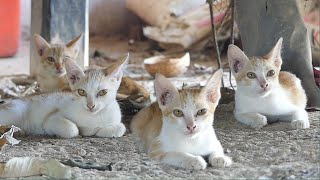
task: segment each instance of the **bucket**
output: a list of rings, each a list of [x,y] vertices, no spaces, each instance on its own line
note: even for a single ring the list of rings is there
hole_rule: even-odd
[[[19,46],[20,34],[20,0],[0,0],[0,57],[9,57],[15,55],[17,51]]]

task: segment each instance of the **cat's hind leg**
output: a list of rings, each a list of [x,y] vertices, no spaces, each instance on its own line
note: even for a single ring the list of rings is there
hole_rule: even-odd
[[[46,134],[51,135],[55,135],[62,138],[71,138],[75,137],[79,135],[79,130],[75,123],[67,119],[60,117],[57,115],[53,115],[49,117],[48,117],[43,125],[44,130]]]
[[[105,127],[101,127],[95,135],[99,137],[119,137],[123,136],[126,131],[126,129],[123,123],[119,123],[119,124],[107,126]]]
[[[234,114],[236,118],[238,121],[251,127],[256,129],[260,129],[266,125],[267,125],[267,117],[261,114],[257,113],[239,113],[235,112]]]

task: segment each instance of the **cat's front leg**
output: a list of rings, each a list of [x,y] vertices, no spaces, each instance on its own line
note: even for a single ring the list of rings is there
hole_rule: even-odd
[[[308,116],[307,112],[303,109],[300,109],[298,110],[293,113],[292,120],[291,124],[292,128],[297,129],[305,129],[310,127],[310,122],[309,124]]]
[[[214,147],[215,147],[213,152],[209,154],[209,156],[208,160],[210,164],[214,167],[227,167],[231,165],[232,163],[232,162],[231,158],[225,155],[223,151],[223,149],[220,143],[220,142],[217,141],[214,145]]]
[[[198,170],[205,169],[207,166],[207,164],[205,160],[200,156],[196,156],[188,153],[180,152],[169,152],[163,153],[165,152],[159,152],[159,154],[150,153],[150,154],[154,154],[155,156],[159,156],[158,160],[163,163],[178,167],[191,170]],[[154,159],[154,157],[152,157],[150,158]]]
[[[174,166],[186,169],[194,170],[198,170],[205,169],[207,165],[206,161],[200,156],[196,156],[188,153],[172,151],[166,152],[162,150],[160,141],[158,140],[154,140],[151,144],[150,148],[148,152],[149,157],[154,160],[159,161],[162,163],[168,164]]]
[[[238,121],[244,124],[248,125],[253,128],[258,129],[260,129],[266,125],[267,125],[267,120],[266,116],[262,115],[258,113],[239,113],[235,112],[235,116]]]
[[[83,136],[93,136],[98,132],[100,128],[96,127],[92,128],[93,127],[79,127],[80,134]]]
[[[75,137],[79,135],[79,130],[75,123],[69,120],[64,118],[60,118],[55,116],[51,117],[49,117],[45,122],[43,127],[45,131],[48,135],[55,135],[62,138],[71,138]]]
[[[116,125],[112,125],[105,127],[100,127],[100,129],[98,131],[95,135],[99,137],[119,137],[123,136],[126,131],[126,129],[123,123],[120,123]]]

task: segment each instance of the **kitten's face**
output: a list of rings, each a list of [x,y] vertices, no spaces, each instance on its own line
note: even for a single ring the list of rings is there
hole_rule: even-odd
[[[280,68],[276,67],[272,61],[268,59],[261,57],[253,57],[251,58],[250,58],[248,63],[246,63],[245,67],[238,73],[237,73],[235,77],[236,77],[237,85],[250,95],[256,96],[260,96],[264,97],[270,94],[274,86],[277,85],[278,81],[278,77],[280,70]]]
[[[75,59],[77,58],[80,46],[82,34],[75,39],[65,45],[66,44],[51,44],[51,45],[40,36],[35,34],[34,38],[37,49],[39,54],[41,58],[40,65],[42,69],[43,70],[50,75],[60,77],[66,75],[65,63],[65,59],[68,58]]]
[[[167,79],[160,75],[157,75],[155,82],[155,89],[159,106],[162,112],[163,116],[163,128],[172,132],[188,137],[194,137],[212,127],[214,112],[220,98],[220,80],[222,75],[222,71],[218,71],[210,78],[206,86],[202,89],[183,89],[178,91]]]
[[[280,38],[278,42],[274,48],[265,56],[261,57],[252,57],[248,58],[239,48],[231,44],[228,49],[228,56],[229,64],[237,82],[238,90],[247,95],[248,96],[261,97],[265,97],[269,95],[272,91],[274,87],[278,85],[278,78],[281,67],[282,62],[281,55],[281,50],[282,38]]]
[[[107,106],[109,102],[111,102],[116,99],[116,94],[117,90],[119,87],[121,80],[117,80],[114,77],[106,75],[103,71],[104,70],[90,70],[85,73],[85,76],[80,79],[79,82],[75,83],[72,89],[77,96],[80,100],[83,108],[87,111],[92,113],[96,113]]]
[[[74,58],[74,56],[73,55],[69,55],[67,48],[62,45],[51,45],[50,47],[45,50],[42,57],[41,58],[41,62],[40,64],[45,71],[49,74],[53,76],[64,76],[66,73],[64,60],[68,57]]]
[[[166,124],[165,128],[169,128],[177,133],[192,137],[203,131],[209,127],[211,127],[213,122],[213,116],[216,106],[212,103],[211,103],[202,95],[200,90],[180,90],[178,97],[175,98],[175,102],[173,102],[162,108],[163,118]]]
[[[72,90],[76,95],[80,101],[82,106],[84,110],[90,113],[96,114],[107,106],[115,100],[117,91],[120,85],[122,75],[122,71],[127,61],[127,59],[123,60],[121,65],[116,68],[113,72],[109,73],[104,70],[89,70],[85,73],[71,60],[66,60],[66,67],[69,84]]]

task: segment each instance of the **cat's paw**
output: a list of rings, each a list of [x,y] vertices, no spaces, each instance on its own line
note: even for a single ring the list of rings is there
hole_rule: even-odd
[[[252,121],[251,127],[255,129],[260,129],[267,125],[267,120],[266,116],[261,115],[259,114],[254,121]]]
[[[119,137],[123,136],[126,131],[126,129],[124,125],[124,124],[121,123],[119,124],[106,127],[101,127],[95,135],[99,137]]]
[[[215,157],[213,156],[209,156],[209,163],[214,167],[227,167],[231,165],[232,163],[232,161],[230,157],[226,156]]]
[[[182,162],[181,167],[186,169],[193,170],[202,170],[206,168],[207,164],[205,160],[200,156],[197,156],[193,157],[189,157],[184,161]]]
[[[77,126],[75,124],[71,123],[69,124],[67,124],[63,131],[57,131],[56,134],[58,137],[65,138],[73,138],[79,135],[79,130]]]
[[[305,129],[310,127],[310,124],[308,120],[293,120],[291,123],[292,128],[297,129]]]
[[[126,129],[123,123],[121,123],[115,127],[113,137],[120,137],[124,135],[126,131]]]

